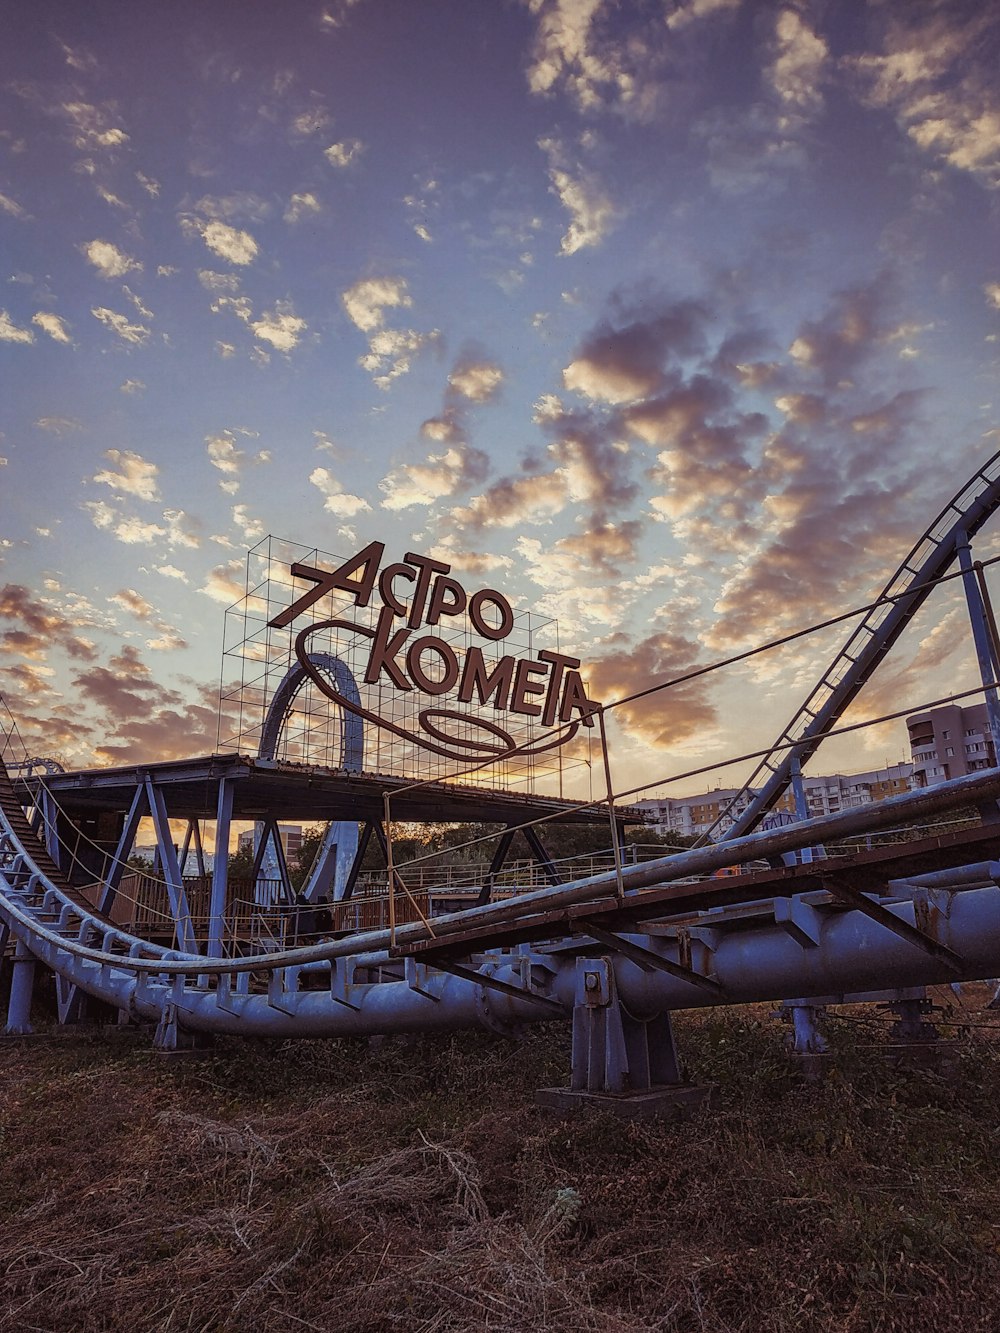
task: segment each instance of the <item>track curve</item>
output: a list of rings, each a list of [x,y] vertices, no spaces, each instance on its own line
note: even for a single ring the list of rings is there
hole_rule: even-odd
[[[1000,505],[1000,450],[967,481],[919,539],[882,590],[878,603],[853,631],[796,713],[783,729],[771,749],[713,825],[700,838],[708,841],[746,797],[751,796],[749,803],[720,837],[728,840],[742,836],[757,827],[791,784],[794,760],[803,766],[873,674],[946,571],[958,557],[960,545],[974,537]]]

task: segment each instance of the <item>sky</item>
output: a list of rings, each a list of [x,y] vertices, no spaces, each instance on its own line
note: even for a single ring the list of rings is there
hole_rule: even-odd
[[[7,6],[0,72],[0,690],[32,751],[77,767],[193,756],[214,750],[225,609],[243,595],[246,552],[267,534],[348,557],[376,539],[396,561],[412,550],[446,561],[468,589],[489,585],[559,624],[561,646],[583,659],[592,697],[609,700],[823,618],[873,595],[963,480],[1000,447],[1000,76],[1000,12],[979,2],[692,0],[248,0],[236,6],[185,0],[39,0]],[[616,712],[611,737],[615,786],[648,782],[771,742],[846,634],[838,630]],[[930,604],[858,703],[873,716],[978,683],[967,625],[953,589]],[[881,726],[814,760],[813,771],[855,771],[907,758],[904,728]],[[669,794],[731,783],[730,768]]]

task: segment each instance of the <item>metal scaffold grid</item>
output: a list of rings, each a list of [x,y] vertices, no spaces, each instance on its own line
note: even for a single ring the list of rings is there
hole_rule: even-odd
[[[310,659],[341,662],[356,685],[362,706],[383,720],[385,727],[364,719],[363,771],[417,781],[454,779],[495,788],[517,788],[528,792],[561,790],[565,771],[586,762],[579,746],[497,758],[476,773],[466,770],[488,756],[483,748],[484,724],[502,727],[516,746],[538,743],[546,732],[537,718],[495,708],[492,702],[459,702],[454,689],[443,695],[419,688],[401,689],[384,670],[368,681],[373,635],[382,606],[376,595],[367,607],[357,607],[349,594],[325,594],[284,629],[270,624],[311,586],[291,573],[293,563],[334,571],[348,558],[269,535],[247,553],[245,596],[226,611],[220,699],[218,749],[258,754],[274,694],[297,665],[294,642],[304,630]],[[344,710],[307,678],[296,687],[284,716],[275,758],[283,762],[330,768],[343,767],[346,749]],[[461,663],[473,648],[481,650],[488,673],[504,658],[532,659],[541,647],[559,650],[557,622],[528,609],[515,609],[512,628],[497,642],[479,635],[466,615],[443,616],[437,625],[414,627],[409,642],[427,633],[448,646]],[[420,714],[430,711],[434,725],[445,708],[448,741],[469,758],[464,760],[434,752],[416,743],[429,735]],[[441,681],[444,667],[429,653],[425,669],[430,681]],[[323,624],[332,619],[350,622],[356,629]],[[393,626],[404,629],[408,622],[399,616]]]

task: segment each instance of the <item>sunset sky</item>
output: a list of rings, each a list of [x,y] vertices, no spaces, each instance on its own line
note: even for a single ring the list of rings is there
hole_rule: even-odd
[[[267,534],[348,556],[372,540],[448,560],[469,589],[488,584],[560,621],[561,642],[588,662],[591,693],[605,700],[861,602],[880,585],[953,492],[1000,444],[1000,12],[991,4],[892,0],[767,3],[762,0],[249,0],[242,3],[34,0],[5,8],[0,116],[0,689],[33,749],[74,766],[206,754],[214,748],[224,609],[241,595],[247,549]],[[847,630],[621,716],[612,741],[617,784],[625,787],[771,741]],[[871,712],[906,707],[977,682],[964,613],[952,594],[939,598],[892,655],[863,705]],[[814,771],[871,767],[907,756],[898,726],[816,759]],[[679,791],[732,781],[731,769]]]

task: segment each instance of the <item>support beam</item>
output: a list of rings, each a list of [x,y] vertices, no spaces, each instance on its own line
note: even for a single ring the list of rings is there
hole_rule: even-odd
[[[955,953],[871,898],[865,893],[847,884],[837,876],[830,874],[821,877],[822,887],[834,897],[859,911],[901,938],[926,952],[946,966],[958,976],[966,969],[963,960]]]
[[[690,983],[717,996],[721,1000],[724,996],[723,989],[715,980],[682,965],[674,962],[651,950],[584,919],[574,923],[574,928],[583,932],[629,959],[645,971],[653,969],[663,971],[676,978]]]
[[[151,815],[156,832],[158,852],[176,930],[179,947],[190,954],[198,952],[195,934],[175,848],[173,843],[163,794],[147,774],[145,784]]]
[[[352,897],[373,832],[374,826],[374,821],[365,821],[359,838],[357,849],[345,883],[343,892],[337,900],[341,902],[347,901]]]
[[[223,936],[228,894],[228,866],[230,833],[235,785],[231,779],[223,778],[219,783],[217,802],[215,848],[210,894],[207,951],[209,957],[221,957],[223,953]]]
[[[432,959],[432,966],[463,979],[510,996],[519,1000],[535,1003],[550,1010],[554,1016],[566,1017],[566,1010],[556,1001],[529,991],[522,987],[502,981],[497,978],[449,960]]]
[[[526,839],[535,859],[542,869],[550,884],[558,885],[563,882],[544,847],[535,829],[530,826],[521,826],[520,830]]]
[[[501,835],[497,846],[494,852],[484,884],[477,900],[477,905],[483,905],[490,902],[495,879],[504,863],[516,833],[516,827],[509,824]]]
[[[137,787],[116,848],[112,862],[107,873],[98,906],[100,912],[109,915],[116,898],[119,885],[126,866],[127,858],[134,844],[140,821],[149,810],[148,799],[145,784]]]

